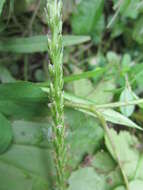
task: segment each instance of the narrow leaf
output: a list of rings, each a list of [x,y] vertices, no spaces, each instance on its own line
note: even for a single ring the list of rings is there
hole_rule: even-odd
[[[139,129],[142,130],[143,130],[142,128],[128,118],[118,112],[115,111],[111,109],[106,109],[101,111],[107,121],[117,124],[126,126]]]
[[[4,39],[0,41],[0,52],[6,52],[23,53],[28,53],[43,52],[47,51],[47,36],[41,35],[37,36],[29,37],[15,38]],[[86,42],[90,40],[90,37],[88,36],[79,36],[67,35],[63,37],[63,42],[64,46],[67,46],[76,45],[81,43]]]
[[[1,15],[5,1],[6,0],[0,0],[0,17]]]
[[[40,88],[34,84],[29,82],[24,82],[20,81],[22,82],[9,83],[3,84],[0,85],[0,100],[12,100],[29,101],[27,100],[34,101],[43,101],[47,99],[47,96],[45,92],[40,89],[42,88]]]
[[[80,74],[76,74],[65,77],[64,78],[64,82],[71,82],[77,80],[88,78],[97,76],[96,75],[96,74],[101,73],[105,70],[101,68],[98,68],[92,71],[90,71],[84,72]]]

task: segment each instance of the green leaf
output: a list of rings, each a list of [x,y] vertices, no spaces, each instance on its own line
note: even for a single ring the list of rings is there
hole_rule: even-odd
[[[0,169],[2,172],[0,175],[0,180],[1,188],[3,189],[10,190],[12,189],[17,190],[22,189],[20,190],[25,190],[25,188],[29,190],[33,190],[33,188],[36,189],[36,181],[40,189],[44,187],[46,184],[46,188],[47,190],[50,183],[50,175],[52,178],[53,172],[53,168],[52,170],[53,165],[51,159],[51,153],[48,149],[44,149],[28,145],[22,145],[18,144],[20,145],[13,145],[10,150],[0,156]],[[39,185],[38,183],[39,180]]]
[[[14,82],[16,83],[12,83],[0,84],[0,112],[8,116],[19,119],[29,119],[32,117],[37,117],[46,116],[48,113],[48,105],[47,107],[48,99],[48,95],[37,85],[33,83],[27,82]]]
[[[48,190],[49,189],[46,181],[38,177],[34,177],[36,178],[33,178],[32,190]]]
[[[43,52],[47,51],[48,46],[47,45],[47,36],[41,35],[42,36],[25,37],[18,38],[14,38],[4,39],[0,41],[0,52],[5,52],[22,53],[28,53]],[[90,37],[88,36],[79,36],[65,35],[63,38],[63,42],[64,46],[68,46],[75,45],[86,42],[90,40]]]
[[[115,87],[115,83],[113,78],[109,79],[105,79],[101,80],[95,87],[90,80],[86,79],[86,77],[81,80],[76,80],[71,83],[67,84],[67,91],[68,91],[75,94],[77,96],[84,98],[86,98],[96,104],[106,103],[111,101],[113,97],[113,93],[111,92],[107,92],[107,90],[112,89]],[[74,71],[76,78],[82,75],[83,78],[83,76],[82,71],[76,67]],[[105,69],[100,73],[103,75],[105,70]],[[87,74],[89,74],[88,72]]]
[[[96,153],[94,157],[91,159],[92,161],[91,163],[94,168],[98,174],[100,176],[104,177],[104,179],[103,184],[105,181],[106,185],[106,189],[109,190],[114,189],[112,188],[120,184],[124,183],[123,180],[122,175],[120,169],[117,164],[112,158],[109,153],[106,152],[102,150],[102,151]]]
[[[66,135],[67,133],[66,138],[67,146],[69,147],[68,152],[70,156],[69,157],[69,163],[70,167],[75,168],[82,160],[85,154],[91,154],[96,150],[99,148],[100,144],[103,139],[103,131],[99,124],[97,120],[91,117],[77,111],[69,109],[65,109],[65,125],[67,126]],[[17,120],[12,123],[13,130],[14,136],[14,140],[13,140],[15,144],[34,146],[45,148],[51,148],[52,131],[51,126],[51,124],[48,119],[42,122],[41,120],[36,122],[34,121],[27,121]],[[87,138],[88,135],[88,140]]]
[[[69,186],[68,190],[94,190],[92,189],[97,190],[106,190],[106,188],[104,187],[106,187],[102,177],[101,177],[96,173],[94,169],[90,167],[85,167],[87,168],[81,168],[78,170],[74,172],[72,172],[72,174],[69,179]]]
[[[24,82],[24,81],[22,82],[8,83],[4,84],[0,84],[0,100],[8,100],[25,101],[31,101],[29,102],[35,101],[39,102],[46,101],[47,97],[47,94],[43,91],[42,91],[40,87],[36,86],[36,85],[29,82]]]
[[[115,82],[113,78],[108,79],[104,78],[106,79],[101,80],[93,89],[89,94],[87,98],[91,100],[96,104],[102,104],[111,102],[112,98],[113,98],[113,94],[114,93],[110,92],[107,91],[115,88]]]
[[[104,151],[100,151],[102,152],[97,152],[93,158],[92,159],[92,165],[97,171],[97,172],[101,173],[100,172],[105,175],[109,173],[110,172],[115,169],[116,165],[116,163],[115,162],[109,154],[110,153],[108,153]]]
[[[91,81],[85,78],[81,80],[73,80],[73,82],[71,83],[67,83],[66,88],[69,91],[75,94],[75,95],[84,97],[88,96],[88,95],[93,89]],[[74,68],[74,75],[76,75],[76,78],[82,75],[82,71],[79,68],[75,67]],[[85,87],[86,85],[86,89]]]
[[[113,3],[114,1],[114,7],[118,7],[117,8],[119,7],[120,11],[122,17],[127,18],[136,19],[139,13],[138,8],[137,10],[138,2],[139,4],[140,0],[127,0],[121,1],[121,2],[120,4],[118,0],[114,0]]]
[[[132,190],[136,189],[137,190],[142,190],[143,188],[143,181],[137,180],[133,180],[135,181],[131,181],[130,184],[130,189]]]
[[[133,36],[133,39],[140,44],[143,44],[143,19],[141,16],[140,20],[139,18],[135,24],[132,36]]]
[[[65,123],[67,127],[67,143],[70,148],[69,150],[70,156],[69,164],[74,168],[80,163],[85,155],[86,154],[91,154],[96,150],[98,149],[100,145],[103,138],[103,131],[99,124],[99,122],[94,118],[90,116],[88,116],[78,111],[77,111],[70,109],[66,109],[65,112]]]
[[[120,102],[126,102],[131,101],[135,99],[133,96],[133,94],[130,88],[129,87],[125,87],[125,88],[122,92],[120,96]],[[135,105],[128,105],[130,106],[126,106],[120,107],[121,113],[127,117],[130,117],[134,111],[135,107]]]
[[[0,154],[6,151],[10,145],[12,140],[13,135],[12,134],[12,130],[10,122],[0,113]]]
[[[115,64],[119,64],[120,63],[120,59],[119,55],[118,55],[114,52],[113,51],[109,51],[107,54],[107,59],[109,63],[115,65]]]
[[[127,189],[123,186],[120,186],[114,189],[115,190],[125,190]]]
[[[135,64],[132,68],[132,70],[131,68],[129,73],[132,77],[132,81],[131,82],[133,81],[134,83],[136,81],[138,88],[142,89],[142,85],[143,71],[143,63],[138,63],[140,64]]]
[[[31,145],[44,148],[49,147],[51,146],[49,145],[52,137],[52,131],[49,124],[49,121],[47,121],[47,123],[43,121],[36,121],[38,122],[30,121],[16,120],[12,122],[13,136],[13,142],[16,144]]]
[[[140,158],[138,162],[137,169],[136,167],[136,172],[134,178],[137,179],[143,180],[143,171],[142,173],[143,169],[143,159],[142,148],[142,144],[138,144],[136,147],[140,152],[141,150],[140,154],[141,152]]]
[[[1,0],[0,3],[0,17],[3,9],[4,4],[6,0]]]
[[[82,43],[87,42],[91,40],[90,36],[82,36],[78,35],[80,36],[76,35],[78,36],[74,35],[64,35],[63,38],[63,42],[64,46],[70,46],[77,45]]]
[[[116,111],[111,109],[104,109],[106,110],[101,110],[101,112],[104,116],[106,120],[112,123],[113,123],[126,126],[139,129],[142,130],[142,128],[128,118]]]
[[[28,119],[35,118],[44,117],[48,115],[49,109],[47,105],[47,104],[41,102],[37,102],[23,101],[19,99],[18,101],[12,100],[8,100],[4,99],[6,100],[0,100],[0,112],[6,115],[16,119]]]
[[[97,74],[102,73],[103,73],[104,69],[100,68],[96,68],[95,70],[91,71],[83,72],[80,74],[75,74],[68,76],[64,77],[64,82],[66,83],[67,82],[71,82],[77,80],[79,80],[87,78],[95,77]]]
[[[92,40],[94,44],[100,44],[104,33],[103,34],[105,27],[105,19],[104,15],[102,15],[96,24],[96,26],[94,30],[91,35],[92,36]]]
[[[75,34],[80,34],[85,35],[90,34],[95,30],[96,24],[100,18],[102,14],[104,4],[104,0],[92,0],[88,1],[84,0],[81,0],[79,4],[78,3],[77,8],[74,12],[71,19],[72,29]]]
[[[132,135],[131,136],[129,132],[120,132],[118,135],[117,132],[112,129],[110,131],[111,136],[115,146],[115,149],[119,157],[122,164],[124,170],[129,179],[133,179],[131,178],[134,177],[136,170],[139,158],[139,151],[133,146],[139,143],[136,137]],[[107,136],[105,134],[105,143],[107,148],[111,154],[113,158],[117,161],[116,156],[113,149],[112,148],[111,144]]]
[[[129,184],[129,186],[130,190],[142,190],[143,188],[143,181],[137,180],[133,180],[135,181],[131,181]],[[118,187],[113,190],[126,190],[126,188],[122,186],[120,187]]]
[[[29,121],[31,122],[19,120],[12,122],[13,138],[13,144],[9,150],[0,156],[0,169],[2,172],[0,175],[0,183],[2,189],[10,190],[12,189],[17,190],[21,189],[22,190],[26,189],[31,190],[40,190],[38,189],[46,190],[54,185],[52,180],[55,180],[55,170],[53,162],[51,146],[51,131],[48,122],[47,123],[38,119],[37,122]]]
[[[111,109],[101,109],[100,111],[103,115],[105,117],[106,121],[110,121],[109,122],[117,124],[126,126],[139,129],[142,130],[142,128],[128,118],[116,111]],[[87,105],[93,105],[95,102],[91,100],[83,98],[73,95],[69,93],[64,93],[64,98],[67,100],[71,101],[75,103],[79,103]],[[92,113],[85,110],[80,109],[79,111],[80,111],[87,114],[91,115],[95,117],[95,114],[92,114]]]

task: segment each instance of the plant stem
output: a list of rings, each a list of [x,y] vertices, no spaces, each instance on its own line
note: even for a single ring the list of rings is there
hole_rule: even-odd
[[[112,141],[112,136],[109,129],[106,121],[104,117],[99,112],[96,114],[102,125],[109,141],[113,150],[118,163],[123,177],[125,184],[127,190],[130,190],[129,185],[128,179],[124,170],[122,163],[118,154],[116,150],[116,147],[113,140]]]
[[[90,105],[78,104],[69,102],[65,104],[69,107],[71,107],[75,109],[85,110],[90,112],[96,116],[99,120],[100,121],[107,136],[109,141],[110,142],[115,155],[121,171],[125,184],[127,190],[130,190],[129,185],[128,179],[123,168],[122,163],[118,154],[116,150],[116,147],[112,139],[113,139],[110,133],[110,131],[107,124],[105,119],[103,115],[99,112],[95,106]]]
[[[124,102],[115,102],[107,104],[97,105],[96,104],[96,108],[100,109],[103,108],[114,108],[124,106],[134,105],[143,104],[143,99],[137,99],[139,100],[135,100]]]
[[[51,62],[49,65],[50,84],[49,89],[49,97],[51,102],[49,105],[51,112],[53,120],[53,136],[54,156],[57,174],[57,189],[60,190],[64,190],[65,188],[65,167],[66,161],[65,157],[66,149],[64,141],[65,132],[64,117],[64,111],[63,84],[63,71],[62,67],[63,55],[62,31],[62,18],[61,14],[62,8],[62,1],[60,0],[47,0],[47,6],[46,13],[49,27],[51,32],[51,37],[49,38],[48,36],[48,52]]]

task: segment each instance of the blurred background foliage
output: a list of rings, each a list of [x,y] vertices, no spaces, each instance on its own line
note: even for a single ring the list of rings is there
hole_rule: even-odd
[[[1,0],[0,5],[0,111],[0,148],[0,170],[2,171],[0,175],[0,190],[45,190],[54,183],[55,172],[51,158],[51,119],[49,115],[47,94],[39,88],[48,84],[49,77],[48,66],[49,58],[47,52],[47,34],[50,35],[45,15],[44,9],[46,5],[46,0]],[[63,28],[64,56],[63,65],[65,80],[64,90],[81,98],[92,100],[96,105],[109,103],[117,101],[129,101],[136,100],[143,97],[143,0],[63,0]],[[67,169],[71,174],[68,182],[69,186],[69,190],[94,190],[114,190],[123,189],[124,183],[115,156],[108,140],[97,119],[74,110],[65,108],[65,121],[67,129],[66,140],[69,147],[69,165]],[[134,129],[135,126],[143,126],[143,103],[137,107],[133,105],[119,108],[116,108],[114,112],[110,110],[105,113],[107,120],[115,124],[108,123],[110,128],[114,128],[117,130],[110,129],[116,144],[116,148],[124,165],[124,169],[130,182],[131,190],[143,190],[142,159],[142,133]],[[87,71],[96,71],[95,75],[91,77],[84,77]],[[83,80],[76,80],[71,75],[78,76],[83,73]],[[123,125],[133,127],[127,129]],[[119,149],[124,146],[124,150]]]

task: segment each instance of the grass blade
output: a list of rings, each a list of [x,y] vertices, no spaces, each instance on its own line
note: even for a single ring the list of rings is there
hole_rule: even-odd
[[[21,53],[28,53],[43,52],[47,51],[47,36],[45,35],[41,35],[37,36],[27,37],[16,38],[12,38],[4,39],[0,41],[0,52],[4,52]],[[70,35],[67,35],[63,36],[63,42],[64,46],[70,46],[75,45],[86,42],[90,40],[90,37],[88,36],[78,36]]]

